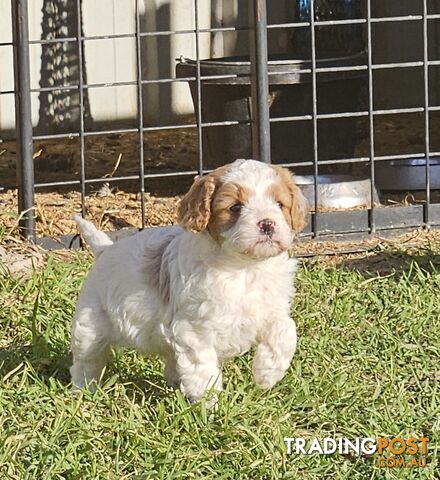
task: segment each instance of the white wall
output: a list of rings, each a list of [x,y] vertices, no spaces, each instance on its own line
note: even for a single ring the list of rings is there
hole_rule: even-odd
[[[104,40],[85,40],[85,58],[88,84],[136,81],[136,51],[134,38]],[[195,33],[169,36],[147,37],[142,38],[143,78],[149,80],[175,76],[176,59],[182,56],[195,58]],[[135,32],[135,0],[83,0],[83,28],[86,36],[113,34],[127,34]],[[170,84],[146,85],[143,92],[145,119],[152,125],[175,121],[176,117],[194,112],[187,82]],[[139,0],[141,15],[141,31],[194,30],[194,0]],[[137,113],[137,86],[123,86],[108,88],[90,88],[88,92],[92,117],[96,122],[131,119],[135,121]],[[199,0],[199,12],[200,28],[240,25],[244,26],[248,24],[246,0]],[[205,33],[200,35],[200,54],[202,58],[215,57],[247,53],[247,31],[212,34]],[[0,47],[0,91],[13,89],[12,47]],[[41,29],[43,0],[28,0],[30,39],[41,39]],[[292,0],[270,0],[269,22],[292,20]],[[13,95],[0,96],[0,131],[14,128],[14,106]],[[11,41],[10,0],[0,0],[0,42]],[[31,79],[33,88],[38,88],[40,79],[41,58],[41,46],[31,46]],[[280,51],[288,45],[289,29],[269,37],[270,49]],[[38,125],[39,102],[37,94],[32,94],[33,125]]]
[[[182,56],[195,58],[195,35],[191,33],[168,36],[146,37],[142,43],[143,49],[143,78],[153,80],[161,78],[175,78],[176,59]],[[172,121],[175,116],[187,114],[194,111],[187,83],[179,83],[170,84],[151,84],[144,87],[144,107],[147,120],[153,123]],[[143,17],[143,31],[162,31],[193,30],[195,26],[194,0],[145,0],[145,13]],[[201,0],[199,14],[199,28],[209,28],[211,24],[210,19],[211,0]],[[210,57],[210,34],[200,34],[200,57],[205,58]]]
[[[136,80],[136,54],[134,38],[125,38],[121,39],[91,40],[85,42],[85,59],[87,75],[87,82],[91,84],[117,82],[127,82]],[[98,36],[112,34],[130,34],[135,33],[135,23],[134,0],[83,0],[83,27],[85,36]],[[120,118],[130,118],[136,116],[136,86],[122,86],[111,88],[90,88],[88,92],[92,118],[96,121],[111,121]]]
[[[11,47],[6,47],[2,46],[0,49],[0,91],[8,91],[13,89],[13,72],[12,65],[13,59]],[[8,129],[12,128],[13,124],[14,110],[14,104],[13,95],[0,95],[0,130],[3,128]],[[7,0],[0,0],[0,10],[2,13],[0,16],[0,43],[12,41],[12,36],[10,16],[10,10],[11,2]]]
[[[13,64],[13,56],[12,47],[0,47],[0,91],[11,91],[14,87]],[[0,95],[0,131],[3,130],[13,129],[15,124],[14,99],[13,95]],[[35,40],[40,38],[41,34],[42,4],[42,0],[32,0],[28,4],[30,22],[29,23],[29,36],[30,40]],[[12,41],[11,16],[11,0],[0,0],[0,43]],[[30,47],[30,56],[31,88],[38,88],[40,68],[41,47],[35,45]],[[38,110],[39,104],[37,95],[32,95],[32,115],[34,126],[38,121]]]
[[[122,39],[90,40],[85,42],[85,58],[88,84],[135,81],[137,76],[135,38]],[[83,27],[85,36],[135,33],[135,0],[83,0]],[[169,37],[148,37],[142,40],[143,70],[144,78],[154,79],[166,76],[175,77],[176,58],[182,56],[195,57],[195,46],[194,33]],[[139,0],[142,31],[169,30],[187,30],[194,29],[194,0]],[[152,122],[172,120],[177,116],[193,112],[193,106],[188,87],[184,82],[167,86],[149,85],[144,87],[145,114],[147,119]],[[136,86],[122,86],[109,88],[89,88],[90,107],[93,119],[98,122],[136,118],[137,92]],[[0,47],[0,91],[13,90],[13,60],[11,47]],[[29,19],[30,39],[41,39],[41,28],[43,0],[29,0]],[[1,95],[0,100],[0,130],[14,129],[14,102],[13,95]],[[10,0],[0,0],[0,42],[9,42],[12,38],[11,27]],[[31,79],[33,88],[38,88],[40,79],[41,53],[41,46],[31,46]],[[200,28],[210,28],[210,16],[211,0],[200,0]],[[210,36],[202,33],[200,45],[202,57],[210,57]],[[33,126],[38,124],[39,101],[37,94],[32,94]]]

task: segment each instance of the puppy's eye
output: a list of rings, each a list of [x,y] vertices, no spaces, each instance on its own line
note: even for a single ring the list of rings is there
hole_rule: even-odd
[[[230,207],[230,211],[234,213],[240,213],[243,206],[242,204],[238,203],[236,203]]]
[[[277,204],[279,208],[283,208],[283,204],[279,201],[277,201]]]

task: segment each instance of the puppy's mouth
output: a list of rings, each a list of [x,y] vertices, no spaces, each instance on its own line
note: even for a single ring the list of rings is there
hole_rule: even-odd
[[[285,251],[288,247],[284,245],[284,243],[277,239],[269,236],[265,236],[260,238],[247,250],[246,254],[252,257],[257,258],[267,258],[279,255],[281,252]]]
[[[260,239],[256,241],[254,245],[272,245],[281,246],[281,242],[280,241],[273,238],[274,237],[267,236],[265,236]]]
[[[261,233],[260,233],[255,243],[255,245],[265,245],[269,246],[270,245],[277,246],[281,248],[283,248],[284,243],[278,232],[273,232],[265,234]]]

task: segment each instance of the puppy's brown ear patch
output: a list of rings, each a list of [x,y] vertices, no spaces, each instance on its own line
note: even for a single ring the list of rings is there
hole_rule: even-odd
[[[284,197],[289,199],[286,201],[282,201],[283,207],[287,221],[291,226],[294,231],[299,232],[307,225],[307,219],[308,205],[306,200],[299,187],[295,184],[293,175],[288,169],[281,167],[273,166],[277,173],[277,174],[281,181],[280,189],[284,192]]]
[[[211,215],[211,202],[215,189],[215,180],[209,176],[201,177],[196,179],[187,194],[182,199],[178,211],[178,223],[184,228],[191,231],[200,232],[206,229]]]
[[[178,211],[178,223],[184,228],[191,231],[198,232],[204,231],[207,227],[211,216],[211,204],[217,188],[222,184],[221,179],[228,169],[230,165],[228,165],[218,168],[206,176],[196,178],[188,193],[182,199]]]

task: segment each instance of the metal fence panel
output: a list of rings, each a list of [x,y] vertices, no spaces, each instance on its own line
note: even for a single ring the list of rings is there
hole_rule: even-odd
[[[304,233],[305,238],[348,233],[370,233],[402,228],[440,225],[440,209],[432,196],[431,160],[440,156],[440,147],[433,147],[431,118],[440,111],[440,105],[435,105],[432,92],[440,91],[436,69],[440,68],[440,58],[432,58],[431,30],[440,23],[440,11],[436,11],[434,2],[422,0],[420,14],[399,14],[388,16],[373,16],[377,4],[372,0],[365,0],[363,13],[357,18],[320,19],[318,14],[322,1],[308,0],[309,16],[286,19],[285,23],[268,23],[266,0],[249,0],[247,4],[249,23],[245,25],[200,28],[200,0],[192,0],[194,15],[193,27],[180,30],[146,31],[141,27],[141,0],[135,0],[135,32],[87,36],[83,34],[81,0],[76,0],[76,36],[28,41],[27,0],[12,0],[17,140],[17,185],[0,185],[0,189],[18,187],[21,226],[26,237],[35,239],[34,193],[36,189],[64,187],[80,188],[82,215],[87,215],[87,186],[95,184],[135,181],[141,198],[139,204],[142,228],[146,223],[145,191],[146,182],[161,178],[184,178],[210,171],[205,157],[210,146],[206,144],[206,132],[228,127],[244,127],[252,137],[252,153],[255,159],[271,162],[271,130],[283,125],[311,125],[311,157],[305,160],[296,158],[294,150],[281,164],[296,169],[309,169],[313,177],[313,195],[311,223]],[[202,35],[238,33],[248,32],[251,73],[250,113],[248,118],[207,119],[204,105],[206,86],[213,82],[233,82],[246,84],[247,73],[206,73],[201,50]],[[415,158],[425,159],[424,167],[425,175],[423,204],[383,207],[374,203],[378,165],[392,161]],[[119,39],[133,39],[135,43],[136,79],[102,83],[88,83],[85,75],[84,50],[87,41],[114,41]],[[88,176],[86,142],[91,137],[112,134],[136,134],[139,154],[138,172],[107,178]],[[320,175],[329,169],[341,169],[345,166],[365,168],[370,180],[370,202],[364,210],[330,211],[320,208]],[[175,131],[194,128],[197,132],[197,159],[192,168],[173,171],[154,171],[145,168],[145,149],[146,135],[160,131]],[[78,84],[31,87],[29,68],[29,49],[31,45],[73,44],[77,47]],[[145,76],[143,52],[145,38],[167,39],[181,35],[193,35],[195,48],[195,67],[189,75]],[[80,169],[75,179],[35,182],[33,176],[32,141],[52,140],[65,138],[78,138]],[[61,92],[78,92],[79,123],[76,129],[54,133],[46,132],[32,135],[30,94]],[[93,89],[124,88],[136,88],[137,116],[135,123],[119,127],[97,128],[87,120],[87,92]],[[144,100],[144,88],[153,85],[172,85],[181,82],[192,84],[195,116],[187,121],[154,123],[146,120],[147,105]],[[405,61],[375,62],[374,28],[402,24],[421,25],[421,38],[414,38],[422,44],[422,58]],[[385,153],[377,148],[377,121],[397,115],[423,115],[423,148],[414,153]],[[377,107],[375,75],[385,72],[404,72],[417,71],[423,76],[423,101],[421,105],[390,108]],[[368,149],[360,155],[340,155],[336,158],[323,158],[320,140],[325,122],[340,121],[358,122],[362,120],[367,130]],[[329,28],[361,28],[364,33],[365,53],[351,61],[325,63],[318,55],[322,29]],[[364,102],[356,111],[323,111],[322,78],[338,78],[339,75],[364,77],[366,86]],[[298,113],[285,111],[274,115],[271,105],[276,95],[271,87],[281,75],[308,80],[303,85],[311,97],[310,110]],[[309,31],[308,57],[293,71],[289,62],[275,61],[268,54],[268,37],[287,32]],[[0,91],[0,95],[10,95],[12,91]],[[0,47],[10,46],[11,42],[3,42]]]

